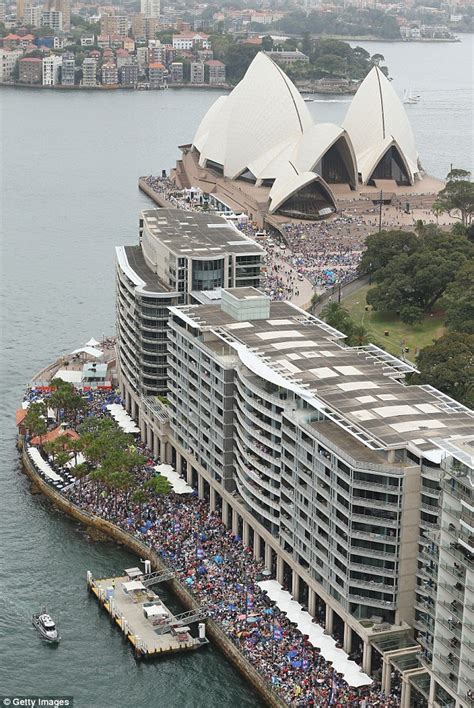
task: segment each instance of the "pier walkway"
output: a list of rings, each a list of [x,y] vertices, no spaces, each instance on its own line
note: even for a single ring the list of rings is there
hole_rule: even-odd
[[[200,625],[199,638],[193,637],[188,626],[184,626],[180,619],[175,617],[158,596],[138,578],[132,579],[126,575],[118,577],[105,578],[97,580],[88,572],[87,579],[88,587],[111,616],[132,645],[138,658],[156,658],[165,654],[198,649],[208,643],[204,631],[204,625]]]

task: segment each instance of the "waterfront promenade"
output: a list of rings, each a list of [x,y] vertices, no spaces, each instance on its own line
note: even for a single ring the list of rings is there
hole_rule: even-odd
[[[376,681],[360,686],[350,686],[322,654],[321,647],[313,646],[306,635],[301,634],[278,607],[272,603],[257,583],[265,577],[262,561],[254,559],[250,549],[245,548],[240,538],[227,529],[218,512],[210,511],[206,500],[197,498],[197,494],[156,496],[140,506],[131,502],[129,493],[112,491],[96,480],[86,478],[60,494],[67,502],[71,502],[88,516],[112,524],[140,543],[144,543],[161,558],[166,566],[173,569],[180,583],[208,613],[264,680],[286,704],[297,707],[338,705],[357,707],[364,701],[367,707],[393,708],[400,705],[397,684],[394,680],[391,695],[385,696]],[[155,474],[156,461],[141,443],[136,447],[147,455],[147,463],[134,471],[135,484],[142,489],[145,481]],[[96,392],[88,412],[104,417],[108,415],[106,405],[110,393]],[[314,621],[323,626],[319,612]]]

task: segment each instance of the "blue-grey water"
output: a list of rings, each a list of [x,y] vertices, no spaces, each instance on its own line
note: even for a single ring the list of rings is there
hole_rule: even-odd
[[[2,89],[0,93],[2,202],[0,216],[2,229],[1,274],[0,511],[2,534],[0,548],[0,694],[74,695],[76,706],[98,708],[201,706],[225,708],[260,705],[256,696],[214,648],[154,664],[136,664],[122,637],[85,591],[85,570],[95,573],[118,571],[137,560],[130,553],[112,544],[92,542],[77,525],[58,513],[41,497],[31,496],[26,478],[20,472],[15,443],[14,411],[31,376],[60,352],[68,352],[90,338],[114,331],[113,246],[136,243],[139,210],[149,202],[137,191],[137,176],[170,167],[178,156],[177,145],[191,140],[201,117],[219,94],[213,91],[188,90],[159,92],[71,93]],[[472,35],[459,44],[364,44],[371,52],[382,51],[397,89],[411,88],[423,97],[418,105],[408,106],[423,164],[431,173],[442,178],[452,164],[472,169]],[[45,602],[59,623],[63,640],[57,651],[42,643],[30,625],[30,614]],[[346,97],[307,104],[318,121],[341,121],[348,105]]]

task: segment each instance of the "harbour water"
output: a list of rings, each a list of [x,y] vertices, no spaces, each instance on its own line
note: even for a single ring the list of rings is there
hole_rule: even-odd
[[[156,664],[136,664],[125,642],[86,592],[85,572],[112,574],[137,562],[130,553],[109,543],[91,541],[78,526],[51,508],[41,497],[30,495],[26,478],[21,475],[15,446],[14,411],[31,376],[60,352],[68,352],[86,340],[114,330],[113,246],[136,243],[139,210],[149,202],[137,190],[137,177],[171,167],[178,155],[176,145],[190,141],[199,121],[218,94],[214,91],[188,90],[157,92],[64,93],[6,89],[0,91],[2,133],[1,290],[0,462],[2,538],[0,546],[0,639],[1,643],[0,694],[74,695],[77,707],[173,706],[259,706],[258,699],[213,647]],[[443,178],[451,164],[474,169],[472,151],[472,36],[465,36],[461,44],[397,44],[361,43],[372,53],[383,53],[398,92],[411,88],[422,96],[419,104],[407,106],[424,166],[430,173]],[[57,650],[40,642],[30,623],[31,614],[44,602],[59,624],[63,640]],[[307,104],[317,121],[340,121],[347,109],[348,97],[330,98]],[[173,609],[173,598],[165,598]]]

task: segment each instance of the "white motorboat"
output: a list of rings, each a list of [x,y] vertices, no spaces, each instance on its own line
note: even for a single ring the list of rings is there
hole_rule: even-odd
[[[53,620],[46,610],[42,608],[41,612],[33,614],[32,621],[33,625],[45,640],[50,642],[57,643],[60,641],[60,636]]]
[[[403,98],[403,103],[406,104],[416,104],[420,101],[420,97],[421,96],[412,94],[410,90],[408,91],[405,90]]]

